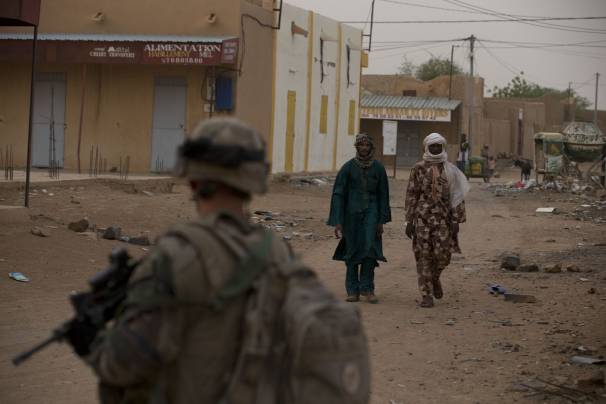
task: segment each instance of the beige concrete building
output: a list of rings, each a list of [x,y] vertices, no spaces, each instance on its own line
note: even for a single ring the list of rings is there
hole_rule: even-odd
[[[461,107],[452,113],[458,117],[458,132],[469,133],[469,113],[473,110],[472,131],[472,154],[478,156],[483,145],[488,145],[491,153],[495,155],[521,156],[529,159],[533,159],[533,137],[535,133],[543,131],[560,131],[564,123],[572,119],[573,104],[569,105],[565,100],[553,95],[530,99],[484,98],[484,80],[479,77],[474,77],[474,101],[473,108],[469,108],[470,96],[470,79],[466,76],[454,76],[451,84],[448,76],[441,76],[425,83],[409,76],[395,75],[369,75],[362,78],[362,88],[374,94],[399,96],[434,97],[448,97],[461,102]],[[456,159],[458,136],[452,134],[454,127],[432,125],[418,126],[410,130],[419,132],[421,137],[434,130],[445,132],[449,145],[449,158]],[[591,119],[588,112],[583,118]],[[418,157],[422,153],[419,148]],[[363,130],[365,125],[364,120],[362,124]]]
[[[422,139],[431,132],[438,132],[444,135],[449,143],[448,150],[450,160],[454,161],[457,157],[457,147],[461,133],[469,133],[470,111],[472,111],[473,150],[478,152],[483,144],[480,130],[482,122],[483,104],[483,92],[484,80],[480,77],[475,77],[473,82],[474,100],[474,108],[469,108],[470,92],[472,88],[470,79],[465,76],[453,76],[451,83],[449,76],[441,76],[429,81],[422,81],[410,76],[400,75],[363,75],[362,80],[362,90],[376,95],[400,97],[399,103],[409,104],[422,112],[424,110],[431,112],[425,117],[411,117],[398,120],[398,165],[410,165],[421,158],[422,152]],[[381,123],[366,119],[362,116],[361,128],[372,133],[381,133]],[[375,135],[377,141],[382,143],[381,136]],[[443,118],[436,118],[437,114]],[[417,103],[413,97],[418,98]]]
[[[121,158],[130,157],[130,169],[134,172],[165,171],[174,165],[176,147],[200,119],[219,113],[234,114],[252,123],[263,133],[269,133],[271,112],[272,54],[272,30],[260,26],[253,18],[271,26],[274,22],[274,13],[252,2],[241,0],[180,1],[177,5],[158,0],[119,2],[107,0],[55,1],[41,3],[35,89],[32,165],[42,167],[48,166],[50,150],[54,147],[57,164],[67,169],[76,169],[79,161],[83,172],[89,168],[91,148],[98,148],[109,169],[118,165]],[[15,151],[15,165],[25,166],[28,116],[31,36],[25,30],[3,29],[0,35],[0,86],[3,90],[0,100],[0,144],[12,144]],[[221,100],[216,100],[212,86],[221,87]],[[216,103],[215,112],[209,106]]]
[[[281,2],[254,0],[184,0],[175,5],[159,0],[132,0],[126,3],[107,0],[57,0],[41,4],[35,87],[32,166],[47,167],[53,161],[64,169],[85,171],[98,159],[108,170],[130,157],[130,172],[159,172],[171,170],[175,164],[176,148],[200,120],[217,115],[234,115],[254,125],[268,139],[273,172],[332,170],[352,154],[349,132],[356,132],[361,52],[361,31],[305,10],[283,4],[280,11],[276,11]],[[31,30],[1,28],[0,36],[0,146],[13,145],[16,166],[23,167],[26,163],[31,47]]]

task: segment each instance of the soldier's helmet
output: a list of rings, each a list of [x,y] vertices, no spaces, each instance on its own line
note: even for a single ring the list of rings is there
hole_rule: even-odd
[[[181,145],[178,152],[179,156],[178,174],[193,181],[211,181],[221,183],[248,194],[256,193],[261,194],[266,192],[267,188],[268,164],[266,160],[265,143],[258,132],[241,121],[234,118],[215,118],[201,122],[192,133],[191,137]]]

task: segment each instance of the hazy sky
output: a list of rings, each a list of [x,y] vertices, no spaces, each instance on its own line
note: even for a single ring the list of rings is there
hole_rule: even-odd
[[[486,89],[505,85],[518,72],[523,71],[526,79],[541,85],[561,89],[567,89],[569,81],[579,94],[588,98],[593,105],[595,94],[595,73],[600,72],[598,103],[599,109],[606,109],[606,19],[600,20],[553,21],[520,23],[510,22],[415,24],[375,24],[373,35],[373,50],[370,55],[370,67],[364,71],[369,74],[388,74],[396,72],[404,57],[417,64],[425,61],[432,55],[450,58],[451,44],[460,45],[454,52],[454,60],[468,72],[469,66],[469,42],[451,41],[473,35],[477,37],[475,57],[475,69],[485,80]],[[606,0],[375,0],[375,21],[398,20],[446,20],[499,19],[498,16],[482,14],[464,7],[469,5],[511,15],[530,17],[569,17],[606,16]],[[285,0],[290,4],[314,11],[340,21],[367,21],[372,0]],[[559,27],[546,28],[535,26],[530,24],[553,24]],[[576,46],[548,46],[552,44],[580,44]],[[422,41],[449,40],[442,44]],[[351,24],[361,28],[364,24]],[[444,10],[426,7],[444,8],[450,10]]]

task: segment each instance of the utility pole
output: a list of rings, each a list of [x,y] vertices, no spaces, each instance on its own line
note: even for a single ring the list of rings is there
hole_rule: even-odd
[[[568,121],[574,121],[574,115],[572,112],[572,92],[571,85],[572,87],[572,82],[569,82],[568,91],[568,96],[567,100],[568,108],[567,114],[568,112]]]
[[[369,34],[362,34],[362,37],[368,37],[369,40],[367,52],[371,52],[372,46],[372,38],[374,22],[374,18],[375,0],[373,0],[371,4],[370,28],[370,30]]]
[[[596,81],[595,92],[594,111],[594,123],[597,127],[598,120],[597,119],[598,97],[598,86],[599,78],[600,74],[596,72]]]
[[[468,39],[470,42],[470,72],[469,87],[470,97],[469,110],[468,131],[469,155],[472,156],[473,142],[473,123],[474,101],[475,84],[474,81],[474,45],[476,38],[473,34]]]
[[[449,101],[451,99],[452,83],[453,67],[453,63],[454,49],[455,45],[452,45],[451,48],[450,68],[449,83],[449,93],[448,97]]]

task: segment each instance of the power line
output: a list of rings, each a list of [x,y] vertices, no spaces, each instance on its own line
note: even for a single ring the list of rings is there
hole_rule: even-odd
[[[483,42],[483,40],[478,40],[479,46],[483,49],[491,56],[500,64],[513,74],[516,75],[520,74],[521,70],[516,68],[503,60],[497,56],[487,48],[485,46]]]
[[[586,16],[584,17],[550,17],[528,18],[504,19],[483,19],[461,20],[388,20],[374,21],[374,24],[438,24],[445,23],[443,24],[456,23],[469,23],[508,22],[520,22],[543,21],[577,20],[602,20],[606,19],[606,16]],[[366,21],[341,21],[342,23],[353,24],[364,24]]]
[[[555,24],[543,23],[536,23],[517,19],[517,16],[500,12],[468,3],[460,0],[444,0],[445,2],[459,6],[469,10],[477,11],[486,15],[497,16],[501,18],[504,18],[508,21],[514,21],[533,26],[550,29],[573,32],[592,33],[602,34],[606,33],[606,30],[601,30],[583,27],[575,27]]]

